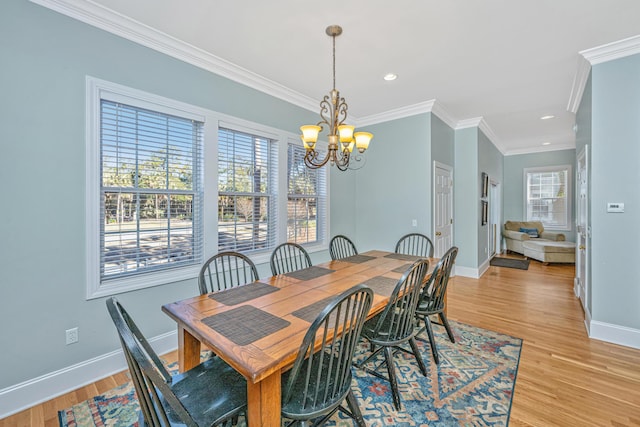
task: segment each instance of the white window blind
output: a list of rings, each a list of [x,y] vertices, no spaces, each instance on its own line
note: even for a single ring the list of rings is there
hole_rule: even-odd
[[[559,166],[557,167],[533,168],[525,169],[526,221],[541,221],[546,228],[553,229],[571,229],[570,212],[570,186],[570,166]]]
[[[100,104],[100,155],[101,169],[100,281],[125,277],[141,273],[199,264],[202,259],[203,246],[201,226],[202,208],[201,182],[203,123],[184,118],[103,99]]]
[[[277,154],[276,143],[269,138],[219,127],[218,136],[218,251],[228,250],[244,252],[267,250],[275,247],[277,216],[276,204],[277,176]]]
[[[326,168],[310,169],[304,163],[305,149],[299,144],[288,143],[287,183],[288,190],[287,209],[287,240],[300,244],[307,243],[321,243],[325,237],[326,217]]]

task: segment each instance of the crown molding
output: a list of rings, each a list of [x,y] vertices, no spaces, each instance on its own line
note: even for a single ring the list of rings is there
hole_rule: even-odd
[[[640,53],[640,35],[635,36],[578,52],[592,65],[594,65],[618,59],[639,53]]]
[[[428,101],[398,108],[377,114],[362,117],[357,120],[358,126],[366,126],[398,119],[420,114],[432,112],[436,100],[434,99]]]
[[[479,127],[482,121],[483,121],[483,117],[478,117],[474,118],[466,119],[458,121],[455,127],[454,128],[455,130],[468,128],[473,127]]]
[[[195,66],[214,73],[231,80],[311,111],[315,111],[317,106],[316,100],[292,90],[284,86],[198,48],[145,25],[137,21],[88,0],[29,0],[34,3],[95,27]]]
[[[531,147],[521,149],[517,149],[509,150],[504,153],[503,152],[504,156],[509,156],[525,154],[530,154],[556,151],[573,149],[577,148],[573,145],[569,144],[565,144],[561,145],[539,146],[541,147],[532,149]]]
[[[592,48],[580,51],[578,60],[577,69],[569,99],[567,110],[575,114],[580,104],[589,75],[592,66],[602,63],[626,57],[632,55],[640,53],[640,35],[631,37]]]
[[[446,109],[441,102],[434,102],[432,109],[432,113],[436,115],[439,118],[446,124],[453,129],[457,128],[456,127],[458,122],[454,116],[449,113]]]
[[[578,58],[577,69],[572,86],[568,104],[566,109],[573,114],[577,113],[589,76],[591,68],[591,65],[587,59],[581,55]]]

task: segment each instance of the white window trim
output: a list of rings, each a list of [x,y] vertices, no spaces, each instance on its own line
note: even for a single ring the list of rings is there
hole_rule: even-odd
[[[110,280],[106,283],[100,283],[100,245],[99,241],[100,225],[100,100],[104,99],[132,104],[138,107],[181,116],[205,123],[203,131],[205,135],[211,132],[210,124],[215,122],[209,111],[170,99],[95,78],[86,76],[86,160],[85,164],[86,188],[86,265],[87,299],[97,298],[196,277],[201,266],[195,265],[156,272],[142,273],[132,277]]]
[[[203,171],[203,236],[204,242],[203,255],[205,260],[218,252],[218,208],[217,171],[218,127],[265,136],[276,141],[278,153],[278,187],[276,191],[278,220],[276,226],[277,244],[286,241],[287,223],[287,141],[300,139],[295,134],[241,119],[89,76],[86,76],[85,181],[86,284],[86,299],[93,299],[155,286],[196,278],[203,260],[199,265],[171,269],[165,271],[144,273],[131,277],[111,280],[107,283],[100,283],[100,211],[100,99],[106,99],[126,103],[156,111],[187,117],[204,123]],[[322,243],[304,244],[309,253],[327,250],[330,226],[330,174],[327,169],[325,207],[326,217]],[[249,254],[255,264],[269,263],[272,249]]]
[[[523,220],[528,220],[527,215],[527,196],[528,192],[527,183],[527,174],[532,173],[567,170],[567,185],[566,183],[567,191],[566,198],[567,202],[566,223],[567,223],[566,227],[557,227],[544,225],[545,230],[564,231],[572,231],[572,214],[573,210],[572,187],[573,178],[571,165],[555,165],[557,166],[534,167],[528,168],[524,168],[523,173]]]

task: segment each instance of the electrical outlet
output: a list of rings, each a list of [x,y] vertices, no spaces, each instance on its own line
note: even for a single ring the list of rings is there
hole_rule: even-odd
[[[74,327],[76,328],[69,329],[65,331],[66,335],[66,343],[67,345],[75,343],[77,343],[79,339],[78,331],[78,327]]]
[[[417,219],[413,219],[412,221],[412,225],[413,227],[417,227]]]

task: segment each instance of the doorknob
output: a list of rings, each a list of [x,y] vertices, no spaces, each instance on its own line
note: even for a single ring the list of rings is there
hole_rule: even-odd
[[[442,233],[440,232],[436,232],[435,235],[437,236],[441,236]]]
[[[585,250],[586,248],[586,246],[584,245],[580,245],[579,248],[579,250]]]

